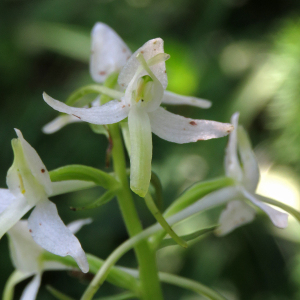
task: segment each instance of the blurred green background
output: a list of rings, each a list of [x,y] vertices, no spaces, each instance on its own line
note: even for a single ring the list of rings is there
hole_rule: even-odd
[[[96,21],[105,22],[116,30],[133,51],[151,38],[160,37],[165,40],[165,52],[172,56],[167,65],[170,91],[210,99],[213,103],[212,109],[204,110],[187,107],[167,107],[171,111],[185,116],[228,122],[233,112],[240,111],[242,123],[249,132],[262,170],[262,180],[258,191],[290,204],[299,210],[300,137],[300,0],[130,0],[1,0],[0,5],[0,63],[1,113],[0,124],[1,154],[1,187],[6,187],[5,176],[13,158],[10,142],[15,135],[13,128],[20,129],[29,143],[37,150],[49,170],[68,164],[82,164],[105,169],[106,138],[92,133],[87,123],[73,124],[52,135],[44,135],[40,128],[58,114],[45,104],[41,97],[44,90],[56,99],[65,100],[74,89],[92,82],[88,68],[91,29]],[[183,251],[175,246],[158,252],[158,262],[161,270],[172,272],[197,280],[219,290],[231,300],[273,300],[300,299],[300,226],[290,216],[288,229],[279,231],[274,229],[267,217],[259,214],[252,224],[240,228],[222,239],[212,235],[207,236]],[[223,156],[227,138],[184,145],[171,144],[154,136],[153,167],[163,182],[165,207],[193,182],[223,175]],[[119,211],[115,201],[93,211],[71,212],[68,207],[92,201],[102,192],[98,189],[53,198],[65,223],[91,215],[94,223],[82,229],[78,236],[86,251],[104,258],[127,237]],[[75,298],[82,293],[90,278],[64,272],[49,272],[44,275],[38,299],[54,299],[44,288],[49,284]],[[191,219],[187,224],[178,227],[179,232],[187,233],[217,221],[220,208]],[[8,258],[7,237],[0,241],[0,294],[13,266]],[[204,298],[178,288],[164,285],[165,299],[195,300]],[[143,225],[147,226],[155,222],[141,200],[136,199]],[[97,296],[108,295],[119,291],[106,283]],[[130,252],[119,263],[135,267],[134,254]],[[27,282],[23,282],[16,288],[16,299],[18,299]]]

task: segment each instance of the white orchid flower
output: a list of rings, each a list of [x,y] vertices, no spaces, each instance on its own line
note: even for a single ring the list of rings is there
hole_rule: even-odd
[[[180,144],[221,137],[226,135],[233,129],[232,125],[213,121],[201,120],[196,120],[173,114],[160,107],[164,96],[164,92],[168,84],[165,64],[165,60],[169,58],[169,55],[164,53],[163,46],[163,41],[160,37],[147,42],[131,56],[121,71],[118,78],[118,82],[121,88],[125,89],[124,93],[120,92],[114,91],[114,95],[117,100],[113,100],[99,107],[83,108],[71,107],[50,97],[45,92],[43,95],[44,99],[50,106],[59,111],[71,115],[75,116],[83,121],[100,125],[116,123],[128,117],[128,121],[130,136],[131,152],[130,156],[131,166],[131,176],[130,180],[131,188],[134,192],[143,197],[146,193],[148,189],[151,174],[152,140],[151,131],[163,139]],[[170,103],[173,98],[177,102],[184,101],[178,96],[172,98],[169,92],[166,97]],[[190,103],[194,99],[189,99]]]
[[[220,225],[216,231],[217,235],[224,235],[232,231],[237,227],[250,222],[255,218],[255,210],[242,200],[249,200],[251,204],[261,209],[268,215],[272,222],[276,227],[283,228],[287,227],[288,223],[288,214],[279,211],[266,204],[259,200],[259,195],[254,194],[256,190],[259,180],[259,170],[257,161],[251,147],[250,142],[246,133],[242,127],[238,125],[239,113],[235,113],[231,119],[231,123],[234,125],[234,129],[230,135],[225,157],[225,165],[226,175],[234,179],[235,183],[235,187],[232,193],[234,195],[234,199],[228,203],[227,207],[221,214],[219,221]],[[232,187],[224,189],[232,189]]]
[[[115,72],[119,72],[125,65],[127,61],[131,56],[132,52],[121,38],[112,28],[105,24],[98,21],[94,26],[91,32],[91,45],[90,68],[90,74],[94,81],[98,83],[103,83],[109,75]],[[184,96],[173,93],[174,92],[165,91],[163,96],[162,103],[170,105],[189,105],[204,108],[208,108],[211,106],[211,102],[207,100],[194,97]],[[42,129],[44,133],[49,134],[56,132],[66,125],[77,122],[83,121],[74,115],[60,115],[43,127]],[[92,106],[99,106],[99,96],[92,104]]]
[[[41,281],[41,276],[44,271],[57,270],[68,270],[71,268],[57,262],[51,261],[43,261],[43,254],[46,251],[34,241],[28,230],[28,223],[25,219],[17,222],[8,232],[10,252],[13,264],[16,269],[9,279],[6,285],[2,300],[12,300],[14,287],[17,283],[24,280],[29,277],[34,276],[31,282],[26,287],[21,297],[21,300],[35,300]],[[91,219],[85,219],[73,222],[68,225],[68,230],[74,234],[84,225],[91,223]]]
[[[60,256],[71,255],[76,261],[83,272],[88,272],[89,268],[85,254],[78,240],[64,224],[58,214],[56,206],[53,202],[49,201],[48,197],[65,190],[72,190],[71,184],[59,183],[56,185],[52,185],[48,171],[37,153],[23,137],[22,132],[16,129],[18,139],[13,139],[12,144],[14,155],[14,162],[7,174],[7,184],[9,189],[0,189],[0,238],[26,214],[30,209],[34,208],[28,220],[28,229],[32,236],[35,242],[48,251]],[[80,183],[76,180],[75,184]]]

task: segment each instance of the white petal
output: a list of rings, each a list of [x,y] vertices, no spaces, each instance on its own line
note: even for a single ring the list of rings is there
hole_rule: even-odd
[[[149,118],[147,112],[143,109],[134,106],[130,111],[128,118],[128,122],[130,135],[130,143],[131,147],[130,162],[130,186],[133,191],[142,197],[144,197],[148,190],[150,182],[151,174],[152,145],[152,139],[151,128]]]
[[[250,141],[248,136],[245,130],[240,126],[238,128],[238,140],[239,152],[241,160],[243,167],[243,174],[244,172],[243,180],[243,184],[246,188],[246,189],[250,191],[255,192],[256,188],[258,184],[260,175],[259,171],[259,167],[254,153],[252,149]]]
[[[131,55],[131,51],[124,42],[114,30],[106,24],[98,22],[94,26],[91,33],[92,39],[91,47],[90,70],[91,75],[94,81],[99,82],[104,82],[107,76],[113,72],[118,71],[124,66],[127,60]]]
[[[50,197],[76,191],[88,188],[94,187],[97,185],[93,182],[77,180],[65,180],[67,181],[52,182],[52,192],[50,196],[49,194]]]
[[[187,96],[183,96],[169,91],[165,91],[164,94],[162,101],[162,103],[169,105],[186,105],[193,106],[201,108],[210,108],[212,104],[211,101],[194,97]]]
[[[62,115],[55,118],[55,119],[45,125],[42,129],[43,133],[47,134],[51,134],[56,132],[65,126],[72,123],[76,122],[80,122],[81,120],[74,116],[70,115]]]
[[[250,193],[244,189],[242,191],[245,197],[248,199],[255,205],[264,211],[269,217],[274,225],[279,228],[286,228],[288,225],[288,214],[286,213],[281,212],[262,202],[256,199],[255,196]]]
[[[0,238],[13,226],[35,205],[31,204],[30,204],[26,201],[25,197],[20,197],[22,198],[17,198],[1,213],[0,214]]]
[[[254,219],[255,215],[255,211],[253,208],[241,201],[232,201],[227,204],[227,205],[226,209],[222,211],[221,216],[220,214],[219,222],[217,222],[221,225],[215,230],[215,234],[219,236],[223,236],[229,233],[239,226],[246,224],[250,222]]]
[[[10,253],[15,268],[24,272],[35,273],[39,271],[40,267],[40,255],[44,252],[43,248],[38,245],[33,239],[29,231],[28,225],[27,221],[22,220],[18,222],[7,232],[9,237],[9,241]]]
[[[224,164],[225,162],[225,171],[227,176],[232,178],[238,182],[242,182],[243,175],[238,156],[237,147],[238,143],[237,136],[238,125],[239,113],[237,112],[233,114],[231,118],[231,122],[234,127],[233,131],[230,133],[228,143],[226,150],[225,159]]]
[[[65,113],[72,115],[78,118],[83,121],[89,122],[89,123],[102,125],[105,124],[111,124],[116,123],[122,120],[128,116],[129,107],[122,102],[115,100],[110,101],[107,103],[99,107],[81,108],[71,107],[61,102],[54,99],[45,93],[43,93],[43,97],[46,103],[56,110]]]
[[[60,218],[57,211],[56,205],[47,199],[38,203],[28,219],[29,227],[31,231],[31,234],[36,243],[48,251],[57,255],[62,256],[71,255],[76,261],[81,270],[86,273],[89,268],[85,254],[78,240],[64,224]]]
[[[41,283],[41,274],[37,274],[33,279],[26,287],[21,296],[20,300],[35,300]]]
[[[8,189],[4,189],[0,188],[0,214],[14,201],[15,197]]]
[[[44,187],[47,194],[51,194],[51,182],[49,174],[44,164],[36,151],[24,138],[20,130],[16,129],[15,130],[20,141],[22,146],[24,155],[29,167],[32,174],[39,183]]]
[[[164,53],[163,45],[164,41],[160,38],[156,38],[148,41],[133,54],[127,62],[123,69],[121,71],[118,80],[119,85],[125,89],[129,84],[135,74],[140,64],[136,57],[138,53],[142,53],[146,61],[160,53]],[[162,85],[165,90],[168,83],[166,71],[165,62],[161,60],[161,62],[150,67],[150,68]],[[148,75],[145,70],[141,72],[140,76]]]
[[[83,219],[77,220],[72,222],[67,225],[68,229],[74,234],[75,234],[85,225],[91,224],[92,220],[91,218],[85,218],[87,219]]]
[[[7,172],[6,181],[9,190],[16,198],[23,197],[23,195],[21,192],[21,187],[20,187],[22,179],[20,172],[20,164],[22,165],[22,169],[29,169],[26,162],[24,168],[23,168],[24,162],[24,157],[22,148],[19,141],[17,139],[13,139],[12,142],[12,146],[14,153],[14,160],[12,165]],[[22,189],[24,189],[24,184],[22,181],[23,185]],[[21,160],[20,162],[20,158],[21,156]]]
[[[27,202],[31,205],[35,205],[39,201],[44,198],[45,198],[46,194],[45,187],[41,184],[39,182],[34,175],[33,175],[26,157],[25,156],[24,150],[20,139],[13,139],[12,144],[14,155],[14,160],[13,164],[8,171],[6,179],[10,191],[14,194],[17,199],[25,197]],[[40,172],[47,172],[43,168]]]
[[[184,143],[195,142],[201,140],[205,140],[215,138],[222,137],[228,134],[233,128],[231,124],[212,121],[202,120],[197,120],[188,118],[178,115],[171,113],[161,107],[153,112],[149,113],[151,125],[152,132],[159,136],[161,138],[173,142],[181,144]]]

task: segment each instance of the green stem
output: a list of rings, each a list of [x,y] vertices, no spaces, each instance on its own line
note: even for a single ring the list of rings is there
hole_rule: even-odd
[[[144,198],[145,200],[145,202],[148,208],[159,224],[165,229],[166,233],[168,233],[177,244],[185,248],[187,248],[187,243],[183,240],[175,233],[171,227],[167,222],[158,209],[155,204],[151,196],[148,192]]]
[[[112,155],[115,173],[121,185],[121,189],[117,193],[118,202],[130,237],[134,236],[143,231],[143,229],[136,210],[134,204],[131,192],[129,186],[126,171],[126,164],[122,141],[118,124],[109,125],[109,131],[113,142]],[[159,300],[163,299],[155,259],[155,253],[151,250],[147,240],[142,240],[140,243],[136,244],[134,248],[137,258],[139,266],[141,284],[142,296],[142,300],[152,300],[154,299]],[[90,300],[104,281],[99,281],[99,276],[98,273],[96,275],[82,297],[81,300]],[[100,279],[102,279],[102,275],[100,274]]]
[[[91,181],[100,186],[104,187],[105,189],[112,190],[119,188],[119,184],[116,179],[112,176],[105,172],[95,168],[82,165],[69,165],[62,167],[58,168],[49,172],[50,178],[52,182],[58,181],[73,180]]]
[[[192,186],[188,189],[178,198],[170,205],[163,215],[166,219],[167,218],[181,211],[187,207],[191,205],[208,194],[218,189],[235,184],[232,179],[228,177],[222,177],[215,179],[211,180],[197,183]],[[151,238],[151,243],[154,250],[157,247],[166,234],[165,232],[161,231]]]
[[[159,276],[160,280],[166,283],[167,283],[181,287],[186,289],[194,291],[194,292],[204,296],[209,299],[214,300],[226,300],[226,298],[221,295],[217,292],[210,288],[198,282],[175,275],[161,272],[160,271]]]
[[[142,244],[142,241],[155,233],[159,232],[164,231],[159,223],[156,223],[131,238],[123,243],[111,253],[95,276],[92,283],[93,285],[100,286],[105,280],[109,274],[110,270],[119,259],[128,251],[133,247]],[[195,214],[215,206],[224,204],[229,200],[234,198],[239,194],[234,187],[232,188],[224,188],[208,195],[193,205],[178,213],[172,216],[166,220],[170,226],[191,216]],[[89,298],[82,298],[82,300],[91,299]]]
[[[57,299],[64,300],[73,300],[75,299],[68,296],[56,289],[49,285],[47,285],[46,288],[49,292],[50,293]]]
[[[14,296],[14,289],[15,285],[29,277],[31,276],[26,274],[21,272],[22,271],[15,270],[10,276],[5,285],[2,297],[3,300],[13,300]]]

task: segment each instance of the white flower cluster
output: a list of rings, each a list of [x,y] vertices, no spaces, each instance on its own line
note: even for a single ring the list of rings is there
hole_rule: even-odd
[[[247,135],[238,124],[238,113],[234,114],[231,121],[232,124],[186,118],[169,112],[159,105],[163,104],[181,104],[207,108],[211,105],[209,101],[192,97],[178,95],[166,90],[168,82],[165,63],[170,56],[164,52],[163,41],[160,37],[150,40],[132,54],[121,38],[108,26],[102,23],[97,23],[92,30],[92,47],[90,65],[91,76],[96,83],[103,83],[112,72],[119,72],[118,83],[114,90],[107,88],[107,94],[115,99],[101,105],[97,99],[92,107],[71,107],[43,93],[44,100],[54,109],[68,115],[61,115],[43,128],[44,132],[53,133],[71,122],[82,121],[100,125],[117,123],[128,117],[130,149],[130,185],[132,190],[143,198],[146,194],[150,184],[152,152],[152,132],[161,138],[179,144],[222,137],[230,133],[225,159],[226,175],[234,179],[235,185],[217,191],[212,195],[207,195],[217,202],[223,197],[230,200],[227,207],[222,213],[219,221],[220,225],[216,231],[217,235],[224,235],[241,225],[253,220],[255,211],[246,201],[258,207],[268,215],[276,227],[286,228],[288,215],[278,211],[262,202],[255,193],[259,178],[258,166]],[[90,219],[77,221],[68,226],[64,225],[58,214],[55,204],[47,198],[58,193],[62,193],[88,186],[87,183],[76,181],[52,183],[48,171],[38,154],[23,137],[22,133],[16,129],[18,138],[13,140],[14,162],[7,175],[8,189],[0,189],[0,238],[8,232],[12,257],[16,270],[11,279],[11,286],[28,277],[35,275],[24,291],[21,299],[35,299],[40,284],[42,272],[46,270],[62,270],[68,267],[56,262],[44,262],[41,258],[45,250],[60,256],[71,255],[83,272],[88,272],[89,268],[85,253],[74,234],[82,225],[90,223]],[[27,222],[20,219],[33,208]]]

